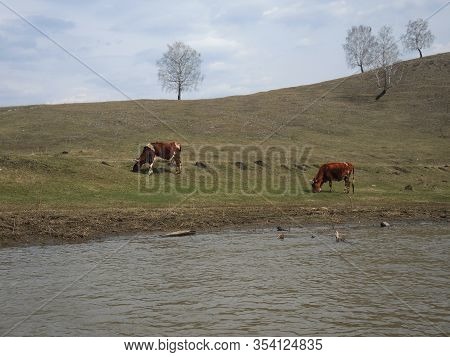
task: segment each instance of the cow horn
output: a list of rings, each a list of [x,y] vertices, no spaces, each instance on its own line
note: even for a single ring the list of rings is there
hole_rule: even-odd
[[[134,158],[135,162],[139,162],[139,159],[135,159]]]

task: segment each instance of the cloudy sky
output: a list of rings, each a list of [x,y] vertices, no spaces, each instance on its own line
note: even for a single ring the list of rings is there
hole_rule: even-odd
[[[185,99],[210,98],[243,94],[311,83],[348,75],[355,72],[346,66],[342,45],[349,27],[361,24],[370,25],[376,32],[384,24],[391,25],[397,38],[404,32],[408,20],[428,17],[447,2],[443,0],[311,1],[269,0],[200,0],[194,1],[126,0],[0,0],[0,106],[27,104],[123,100],[125,96],[82,65],[18,16],[22,16],[69,52],[132,98],[176,98],[176,94],[163,92],[158,82],[156,63],[169,44],[181,40],[201,53],[204,80],[199,90],[184,94]],[[425,55],[450,51],[450,4],[430,20],[430,28],[435,36],[433,47],[425,51]],[[415,53],[402,53],[402,58],[413,58]]]

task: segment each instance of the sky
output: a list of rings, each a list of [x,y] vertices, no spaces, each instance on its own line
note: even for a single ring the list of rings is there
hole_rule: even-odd
[[[370,25],[376,33],[382,25],[391,25],[397,40],[404,33],[409,20],[428,17],[449,1],[419,0],[336,1],[234,0],[161,1],[157,0],[0,0],[0,106],[86,102],[135,99],[176,99],[176,93],[163,91],[158,80],[156,62],[173,42],[181,41],[201,53],[203,81],[196,91],[183,93],[183,99],[199,99],[240,95],[319,82],[349,75],[358,71],[347,66],[342,46],[348,29],[354,25]],[[450,51],[450,4],[429,20],[429,27],[436,38],[432,46],[424,51],[424,55]],[[402,51],[402,59],[415,58],[417,54]]]

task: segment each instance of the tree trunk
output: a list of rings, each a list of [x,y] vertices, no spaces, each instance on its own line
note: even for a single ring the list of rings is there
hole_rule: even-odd
[[[422,50],[421,52],[420,48],[417,48],[419,52],[420,56],[421,59],[422,57]]]
[[[378,100],[383,96],[386,94],[386,89],[383,89],[381,93],[376,97],[376,100]]]
[[[359,66],[362,74],[363,72],[364,74],[363,66],[361,63]]]
[[[177,99],[180,100],[181,100],[181,91],[182,87],[180,82],[178,82],[177,85],[178,86],[177,91],[178,94]]]

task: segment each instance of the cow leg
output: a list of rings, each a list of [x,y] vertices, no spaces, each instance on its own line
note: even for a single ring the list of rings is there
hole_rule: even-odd
[[[180,153],[178,152],[174,155],[174,159],[176,166],[176,173],[179,174],[181,173],[181,160]]]
[[[175,152],[168,161],[169,166],[171,166],[175,165],[176,160],[175,159]]]
[[[154,174],[153,173],[153,166],[155,159],[155,154],[153,151],[149,150],[147,150],[146,153],[146,158],[145,163],[148,163],[150,167],[149,168],[148,175]]]
[[[332,192],[332,180],[329,181],[330,192]]]
[[[345,187],[344,192],[348,194],[350,191],[350,182],[349,177],[345,176],[347,177],[344,177]]]
[[[181,162],[182,161],[179,160],[175,161],[176,165],[176,173],[179,174],[181,173]]]
[[[150,165],[148,173],[148,175],[152,175],[153,173],[153,166],[155,162],[155,160],[152,160],[152,162],[148,164],[150,164]]]

